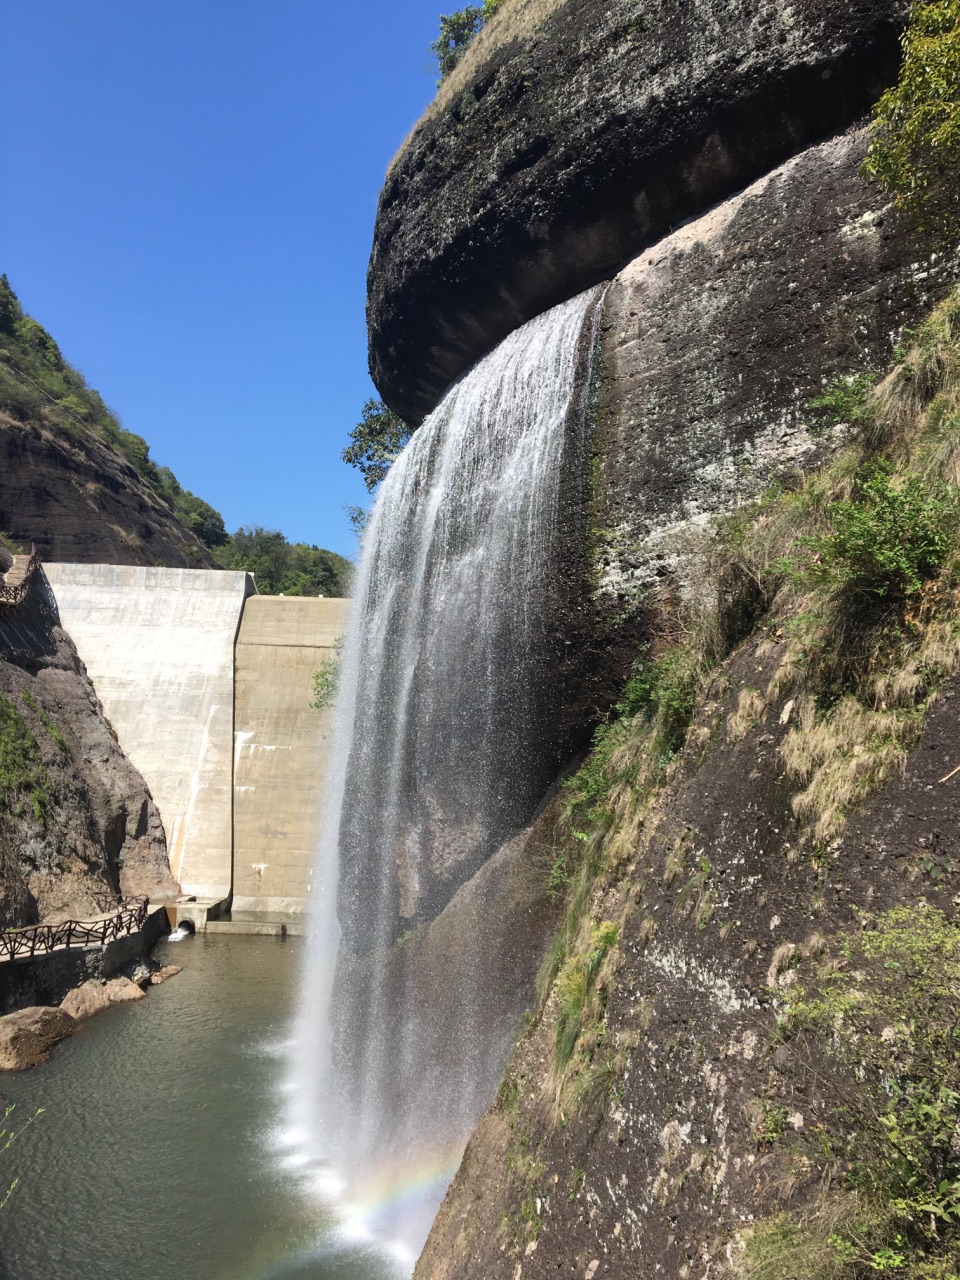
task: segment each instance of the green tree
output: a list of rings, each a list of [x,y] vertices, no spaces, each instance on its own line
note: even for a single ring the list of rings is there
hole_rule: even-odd
[[[475,6],[468,6],[451,14],[440,16],[440,31],[438,37],[431,46],[431,50],[438,59],[439,83],[445,79],[461,60],[470,42],[483,25],[483,9]]]
[[[484,0],[481,6],[468,6],[451,14],[440,16],[440,32],[438,38],[431,46],[431,51],[437,56],[440,74],[439,85],[461,60],[470,42],[499,7],[503,0]]]
[[[17,325],[23,318],[23,313],[16,295],[11,288],[7,275],[3,273],[0,277],[0,333],[12,335],[15,331]]]
[[[396,414],[380,400],[368,399],[364,406],[361,420],[350,433],[351,444],[341,453],[343,460],[361,470],[367,490],[372,492],[380,484],[390,467],[412,435],[412,429]]]
[[[873,134],[864,169],[894,195],[898,205],[911,216],[920,230],[941,239],[955,240],[960,230],[960,213],[957,206],[957,181],[960,170],[960,0],[915,0],[902,41],[904,54],[898,83],[881,97],[874,111]]]
[[[348,594],[351,568],[349,561],[333,552],[306,544],[291,544],[280,531],[251,526],[237,530],[217,554],[224,568],[249,571],[255,575],[258,590],[261,594],[342,596]]]
[[[164,495],[180,523],[194,534],[208,547],[215,548],[225,545],[229,538],[222,515],[209,504],[181,486],[173,472],[168,467],[158,467],[156,473]]]

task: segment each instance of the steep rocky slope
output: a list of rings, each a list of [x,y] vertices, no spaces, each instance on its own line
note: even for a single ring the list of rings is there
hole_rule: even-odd
[[[679,771],[651,814],[619,873],[597,891],[589,906],[594,919],[619,923],[619,938],[598,978],[606,1001],[602,1029],[594,1027],[596,1066],[575,1096],[558,1088],[557,1032],[563,997],[556,988],[517,1050],[494,1107],[474,1135],[416,1272],[419,1278],[588,1276],[592,1277],[721,1276],[739,1233],[762,1216],[810,1202],[820,1172],[812,1163],[789,1179],[764,1123],[764,1099],[782,1131],[802,1134],[824,1118],[824,1057],[805,1059],[779,1046],[777,982],[803,954],[815,953],[834,932],[857,932],[862,909],[878,913],[897,904],[935,903],[953,913],[960,853],[960,790],[939,780],[960,761],[956,680],[947,684],[921,741],[905,764],[818,859],[805,849],[780,751],[790,726],[782,722],[788,696],[759,709],[746,727],[736,717],[743,692],[765,686],[778,661],[777,648],[750,643],[730,662],[696,722]]]
[[[603,620],[598,643],[633,644],[634,673],[567,794],[567,814],[536,833],[567,914],[542,967],[530,1025],[452,1185],[416,1271],[417,1277],[755,1277],[759,1280],[953,1279],[960,1256],[960,1061],[955,1042],[960,1009],[957,818],[960,520],[957,499],[960,311],[955,297],[923,319],[956,281],[957,257],[930,252],[862,173],[865,110],[895,77],[905,4],[591,5],[574,0],[505,0],[402,149],[383,189],[369,276],[370,366],[387,403],[416,422],[458,373],[520,321],[595,281],[609,279],[595,386],[590,594],[583,611]],[[912,538],[927,546],[908,573],[903,556]],[[870,558],[908,574],[879,581]]]
[[[42,413],[23,420],[0,410],[0,529],[27,550],[34,543],[46,561],[95,562],[198,568],[219,568],[208,549],[177,521],[172,512],[117,450],[93,436],[66,432]]]
[[[581,0],[537,6],[509,0],[415,129],[395,161],[381,196],[369,274],[370,370],[387,404],[413,423],[419,421],[454,377],[521,322],[616,272],[629,257],[810,144],[845,128],[863,114],[897,73],[897,37],[907,6],[899,0],[863,0],[842,6],[813,1],[732,5],[715,0],[652,7],[647,0],[621,0],[600,6]]]
[[[168,867],[163,826],[148,789],[117,744],[72,642],[60,626],[54,598],[42,575],[37,575],[25,600],[16,607],[0,606],[0,928],[97,912],[96,894],[105,891],[153,895],[177,892]]]
[[[553,881],[566,884],[566,920],[544,963],[536,1015],[521,1041],[491,1110],[475,1133],[417,1268],[421,1277],[657,1276],[749,1276],[772,1280],[856,1280],[884,1268],[903,1280],[953,1276],[960,1250],[954,1215],[960,1064],[955,1032],[960,986],[957,675],[960,670],[960,417],[960,297],[955,292],[922,323],[877,388],[846,380],[828,463],[778,484],[736,516],[717,522],[710,553],[699,558],[699,590],[684,601],[661,593],[659,623],[589,761],[567,787],[567,815],[552,825]]]
[[[176,494],[191,501],[199,513],[221,519],[206,504],[181,490],[174,477],[153,464],[145,440],[123,429],[98,394],[64,358],[51,334],[24,312],[5,275],[0,277],[0,532],[28,550],[33,543],[47,561],[104,562],[202,568],[218,567],[207,546],[176,517],[171,497]]]

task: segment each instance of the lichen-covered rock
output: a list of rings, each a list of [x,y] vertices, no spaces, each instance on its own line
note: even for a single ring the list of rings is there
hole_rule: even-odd
[[[381,198],[370,265],[368,313],[371,373],[386,402],[413,423],[431,410],[450,381],[520,323],[616,272],[625,261],[678,225],[751,182],[817,139],[840,132],[864,114],[896,74],[905,0],[854,0],[846,5],[810,0],[785,5],[778,0],[693,0],[682,5],[636,0],[565,0],[549,5],[510,0],[494,18],[415,129],[391,168]]]
[[[23,1009],[0,1018],[0,1070],[21,1070],[38,1065],[45,1060],[54,1044],[75,1032],[77,1028],[76,1020],[62,1009],[37,1006]]]
[[[813,147],[645,251],[617,276],[607,294],[599,391],[603,465],[602,487],[604,541],[599,584],[612,594],[629,597],[680,574],[706,520],[755,492],[771,475],[811,465],[826,446],[808,403],[832,376],[886,366],[904,325],[915,322],[954,276],[955,262],[921,254],[904,224],[879,191],[859,177],[868,131],[859,128]]]
[[[37,576],[25,601],[15,608],[0,608],[0,691],[9,715],[16,716],[33,742],[35,803],[27,794],[0,795],[0,927],[20,926],[44,919],[91,918],[101,910],[96,895],[105,890],[158,897],[174,895],[178,889],[169,869],[162,821],[145,783],[120,749],[71,640],[61,628],[54,598],[44,578]]]

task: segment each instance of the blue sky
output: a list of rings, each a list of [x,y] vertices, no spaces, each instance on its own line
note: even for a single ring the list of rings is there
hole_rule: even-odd
[[[347,434],[373,390],[366,370],[365,275],[379,190],[388,163],[434,92],[436,72],[429,46],[437,33],[442,0],[162,0],[4,0],[0,22],[6,108],[0,121],[0,263],[26,310],[45,326],[127,427],[148,439],[153,457],[223,513],[228,529],[256,523],[349,555],[355,547],[342,507],[366,500],[360,476],[339,459]]]

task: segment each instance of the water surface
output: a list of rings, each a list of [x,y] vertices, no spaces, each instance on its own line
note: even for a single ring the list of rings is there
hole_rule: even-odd
[[[171,1274],[201,1280],[385,1280],[395,1274],[390,1262],[345,1237],[328,1208],[303,1188],[318,1172],[286,1166],[279,1141],[291,1000],[301,956],[300,939],[200,936],[158,948],[158,960],[183,964],[185,971],[134,1004],[116,1007],[83,1024],[80,1034],[56,1047],[48,1062],[30,1072],[0,1074],[0,1094],[16,1108],[11,1118],[20,1124],[42,1106],[43,1113],[0,1158],[0,1186],[19,1176],[19,1185],[0,1215],[0,1278],[16,1280],[170,1280]]]

